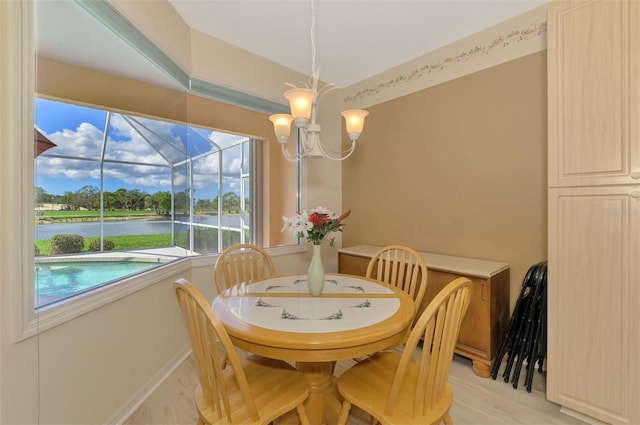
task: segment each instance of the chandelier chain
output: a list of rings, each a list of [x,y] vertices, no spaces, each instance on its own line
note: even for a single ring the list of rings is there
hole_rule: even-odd
[[[311,64],[312,66],[311,73],[313,76],[316,71],[316,41],[315,37],[316,29],[316,15],[315,0],[311,0],[311,28],[310,32],[311,32],[310,36],[311,40],[311,59],[312,63]]]

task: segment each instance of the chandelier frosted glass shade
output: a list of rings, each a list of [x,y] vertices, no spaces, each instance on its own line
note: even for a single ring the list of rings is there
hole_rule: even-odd
[[[289,138],[291,130],[291,126],[293,119],[292,115],[286,114],[276,114],[269,117],[270,121],[273,123],[274,129],[275,134],[277,139],[281,144],[285,144]]]
[[[368,115],[368,111],[362,110],[346,110],[341,113],[345,120],[346,129],[352,142],[358,139],[363,130],[365,117]]]
[[[289,102],[292,117],[295,122],[296,119],[303,118],[308,120],[311,116],[314,101],[316,97],[316,93],[314,90],[301,88],[294,89],[288,90],[284,93],[284,96]]]

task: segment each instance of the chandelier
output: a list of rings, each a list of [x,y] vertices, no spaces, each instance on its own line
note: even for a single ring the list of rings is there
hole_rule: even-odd
[[[292,88],[284,92],[284,96],[289,102],[291,114],[276,114],[269,117],[274,126],[274,131],[285,158],[290,161],[296,161],[303,158],[326,158],[331,160],[340,161],[349,157],[355,150],[356,142],[363,130],[364,120],[368,113],[364,110],[346,110],[341,113],[345,120],[346,129],[351,141],[351,147],[344,151],[334,151],[326,147],[320,140],[321,127],[316,120],[317,109],[320,98],[328,92],[337,88],[334,84],[327,84],[319,89],[319,70],[316,66],[315,23],[315,1],[311,0],[311,42],[312,76],[310,84],[303,83],[303,87],[298,87],[290,83],[284,83]],[[300,151],[293,155],[289,153],[286,144],[290,136],[292,123],[297,128],[300,139]]]

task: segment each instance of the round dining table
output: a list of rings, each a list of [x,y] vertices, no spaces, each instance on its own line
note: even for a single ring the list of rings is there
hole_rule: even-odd
[[[305,405],[311,424],[318,425],[334,422],[341,407],[332,377],[335,361],[360,357],[397,346],[403,343],[415,314],[415,302],[403,291],[377,281],[353,275],[326,274],[324,290],[320,296],[310,296],[305,275],[280,275],[253,282],[240,284],[228,289],[214,299],[212,308],[224,325],[235,346],[245,351],[272,358],[295,362],[296,368],[305,374],[310,384],[310,395]]]

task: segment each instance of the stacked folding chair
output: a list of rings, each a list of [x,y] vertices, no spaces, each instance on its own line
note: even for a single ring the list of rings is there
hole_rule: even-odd
[[[517,388],[523,364],[526,360],[526,371],[525,384],[527,391],[531,392],[534,373],[537,363],[539,372],[542,373],[544,360],[546,356],[546,312],[547,292],[546,288],[547,278],[547,261],[531,266],[524,278],[522,288],[514,309],[505,338],[491,368],[491,376],[495,381],[505,355],[507,359],[503,373],[504,382],[512,382],[514,389]]]

